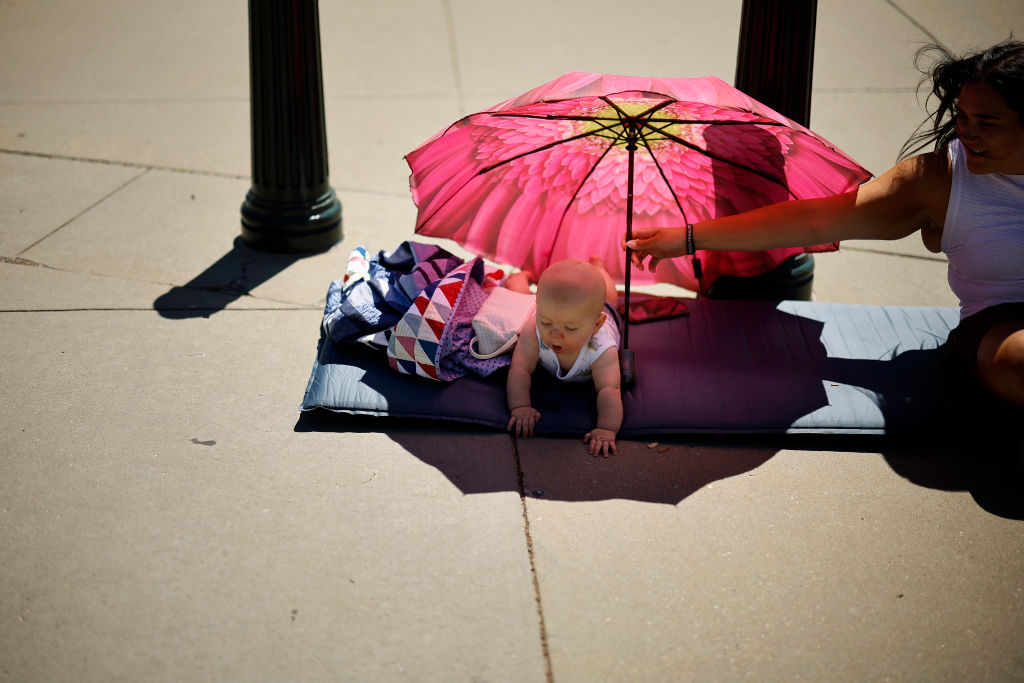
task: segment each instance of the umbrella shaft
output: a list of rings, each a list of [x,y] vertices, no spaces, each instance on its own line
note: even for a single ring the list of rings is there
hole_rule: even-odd
[[[626,242],[632,240],[633,192],[634,156],[636,148],[635,134],[632,130],[627,144],[628,158],[627,195],[626,220]],[[629,331],[630,291],[631,261],[630,248],[626,247],[625,252],[624,279],[625,292],[624,301],[625,313],[623,323],[623,349],[629,349],[629,343],[628,335]]]

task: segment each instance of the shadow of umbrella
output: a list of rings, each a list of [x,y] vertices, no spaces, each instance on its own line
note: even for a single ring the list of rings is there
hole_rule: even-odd
[[[233,248],[186,284],[174,287],[154,301],[153,307],[162,317],[170,319],[184,319],[209,316],[224,309],[230,304],[244,296],[248,296],[252,290],[280,273],[301,259],[312,254],[274,253],[254,250],[245,245],[241,237],[234,239]]]
[[[950,491],[969,491],[980,507],[995,515],[1019,520],[1024,503],[991,444],[984,423],[972,422],[980,410],[970,391],[944,372],[939,348],[900,351],[889,341],[879,342],[894,352],[866,358],[849,334],[825,333],[831,325],[806,317],[808,309],[791,302],[781,310],[771,303],[706,302],[692,301],[691,316],[636,327],[636,344],[644,353],[636,385],[625,393],[626,419],[620,441],[623,454],[607,460],[589,457],[578,439],[594,424],[593,388],[585,384],[565,384],[538,374],[535,398],[546,434],[533,440],[515,441],[501,432],[506,415],[502,372],[487,379],[469,376],[444,384],[393,372],[381,354],[360,345],[321,343],[317,382],[330,390],[352,391],[352,403],[318,403],[388,415],[388,419],[319,411],[301,413],[295,431],[382,432],[468,494],[517,490],[523,495],[570,502],[618,498],[675,505],[708,483],[754,470],[783,448],[881,453],[897,473],[920,486]],[[789,426],[840,432],[825,434],[785,434]],[[666,452],[646,448],[653,440],[670,447]],[[506,475],[513,459],[518,479]],[[872,330],[867,341],[885,334]],[[412,414],[429,418],[410,422]],[[571,438],[549,439],[559,433]]]
[[[618,499],[675,506],[710,483],[755,471],[782,450],[818,451],[825,458],[835,451],[881,455],[894,472],[916,486],[947,492],[968,492],[980,508],[993,515],[1012,520],[1024,520],[1024,499],[1012,471],[1013,461],[987,443],[972,449],[968,440],[959,441],[936,437],[928,439],[871,435],[763,435],[751,436],[719,435],[660,437],[657,447],[648,447],[653,441],[627,438],[619,441],[620,455],[605,459],[588,456],[578,440],[537,437],[524,442],[479,425],[442,426],[435,420],[386,419],[315,411],[302,414],[295,426],[295,432],[381,433],[429,467],[433,467],[465,495],[516,492],[525,497],[564,502],[589,502]]]
[[[381,353],[356,345],[322,341],[318,357],[326,390],[359,391],[362,410],[388,412],[387,435],[422,461],[438,469],[465,494],[518,489],[526,495],[568,501],[623,499],[674,505],[711,482],[753,470],[773,456],[776,450],[728,434],[757,414],[777,429],[827,404],[818,362],[802,363],[805,355],[819,361],[827,356],[819,338],[823,323],[777,312],[772,304],[759,305],[758,312],[785,321],[757,343],[714,344],[701,341],[707,336],[723,338],[731,318],[719,314],[734,304],[699,305],[694,301],[693,316],[636,327],[636,347],[644,353],[636,385],[624,392],[625,415],[619,457],[592,459],[578,439],[596,422],[594,388],[588,383],[562,383],[540,372],[534,377],[534,403],[543,414],[536,439],[521,442],[499,432],[507,418],[503,387],[506,373],[500,371],[487,379],[469,375],[449,383],[431,382],[392,371]],[[379,419],[318,412],[304,412],[295,427],[295,431],[378,431],[383,424]],[[647,442],[664,437],[677,443],[686,416],[691,431],[724,431],[716,445],[672,449],[670,456],[647,448]],[[777,344],[785,340],[804,355],[768,373],[751,373],[752,365],[763,368],[774,338]],[[748,395],[775,395],[767,406],[738,399],[733,383],[746,377]],[[507,451],[512,444],[517,478],[497,477],[490,468],[506,471],[509,461],[496,461],[493,454]],[[472,422],[462,431],[447,434],[451,423],[393,417],[417,415]],[[567,439],[544,438],[553,435],[572,436]]]
[[[302,414],[295,426],[295,432],[381,433],[422,462],[443,474],[463,495],[516,492],[524,497],[566,502],[591,502],[618,499],[675,506],[710,483],[745,474],[751,474],[782,450],[817,451],[824,459],[837,449],[845,453],[880,454],[895,473],[916,486],[950,492],[967,491],[979,507],[992,515],[1015,520],[1024,520],[1024,500],[1011,477],[1007,476],[1009,462],[990,450],[972,451],[962,443],[944,438],[927,439],[870,435],[717,435],[660,437],[657,447],[648,447],[653,441],[627,438],[619,441],[620,455],[605,459],[588,456],[579,440],[537,437],[524,442],[479,425],[441,426],[436,420],[386,419],[315,411]]]
[[[388,419],[385,426],[379,418],[331,414],[325,411],[303,412],[295,426],[295,432],[383,433],[423,463],[441,472],[463,495],[514,492],[530,497],[572,502],[618,499],[673,505],[712,482],[754,470],[773,456],[776,450],[748,438],[727,437],[694,441],[676,439],[662,440],[671,445],[667,451],[647,448],[647,441],[619,440],[619,455],[605,459],[589,456],[580,440],[537,437],[524,442],[485,426],[471,425],[455,428],[434,420]]]
[[[529,497],[576,502],[618,499],[670,505],[676,505],[709,484],[756,470],[779,451],[768,446],[772,439],[752,440],[744,437],[720,436],[711,438],[661,438],[655,441],[617,440],[618,455],[598,459],[586,453],[581,441],[567,440],[557,443],[545,440],[517,444],[523,475],[523,494]]]

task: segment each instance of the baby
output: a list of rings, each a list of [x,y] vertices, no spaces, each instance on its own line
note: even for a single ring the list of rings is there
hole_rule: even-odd
[[[531,381],[538,363],[557,378],[564,381],[585,381],[592,378],[597,392],[597,426],[583,438],[593,456],[617,453],[615,438],[623,419],[618,351],[619,331],[613,316],[617,297],[615,286],[599,258],[595,256],[588,261],[565,260],[554,263],[542,273],[536,288],[536,315],[524,325],[513,353],[507,379],[507,400],[511,415],[508,426],[517,436],[528,437],[533,435],[535,425],[542,415],[531,406]],[[528,292],[530,274],[523,272],[510,276],[506,286],[515,291]]]

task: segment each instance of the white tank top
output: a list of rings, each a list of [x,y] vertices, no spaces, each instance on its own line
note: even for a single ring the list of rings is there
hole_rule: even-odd
[[[967,169],[965,152],[960,139],[954,139],[948,146],[952,170],[952,182],[948,206],[943,228],[941,246],[948,259],[948,283],[960,301],[962,319],[997,304],[1024,301],[1024,175],[988,174],[974,174]]]

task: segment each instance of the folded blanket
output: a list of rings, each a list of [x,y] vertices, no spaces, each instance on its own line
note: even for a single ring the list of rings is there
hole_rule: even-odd
[[[323,321],[324,332],[335,341],[352,341],[393,327],[427,285],[436,280],[465,261],[438,246],[409,241],[405,241],[392,253],[379,252],[368,259],[365,247],[358,246],[350,256],[345,280],[331,282],[328,292]]]
[[[470,373],[485,376],[509,364],[509,356],[482,359],[471,354],[472,320],[494,286],[503,280],[504,272],[476,257],[468,262],[435,245],[405,241],[392,253],[380,252],[369,258],[365,247],[359,246],[350,253],[345,279],[331,283],[327,295],[322,326],[326,337],[338,343],[357,341],[385,352],[392,368],[397,372],[417,374],[440,381],[449,381]]]

